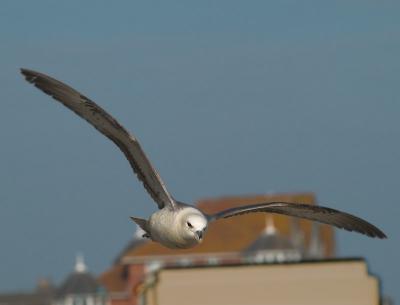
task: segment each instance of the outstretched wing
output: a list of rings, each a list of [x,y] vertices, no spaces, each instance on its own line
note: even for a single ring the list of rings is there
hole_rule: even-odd
[[[223,218],[227,218],[248,213],[263,212],[281,214],[315,221],[331,225],[350,231],[355,231],[367,235],[371,237],[386,238],[386,235],[378,228],[364,220],[353,215],[329,208],[307,204],[280,202],[271,202],[267,203],[263,203],[233,208],[222,211],[213,215],[209,216],[211,221]]]
[[[127,158],[133,170],[148,192],[160,209],[167,205],[174,205],[174,200],[168,192],[164,183],[158,173],[154,168],[145,154],[136,138],[131,134],[115,119],[99,106],[88,98],[72,88],[65,84],[44,74],[30,70],[25,69],[21,69],[21,72],[25,77],[27,81],[33,84],[38,88],[58,101],[84,119],[88,122],[117,145]]]

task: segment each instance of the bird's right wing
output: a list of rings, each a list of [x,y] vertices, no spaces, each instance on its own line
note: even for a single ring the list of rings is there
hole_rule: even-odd
[[[131,134],[115,119],[97,104],[67,85],[59,81],[44,74],[30,70],[25,69],[21,69],[21,73],[25,76],[26,80],[34,85],[38,88],[58,101],[84,119],[104,135],[116,144],[124,154],[128,160],[133,170],[148,192],[160,209],[167,205],[174,206],[175,202],[167,190],[165,185],[158,173],[152,165],[142,149],[136,138]]]
[[[277,202],[268,202],[251,205],[237,207],[225,210],[209,216],[210,221],[236,216],[248,213],[263,212],[281,214],[315,221],[331,225],[350,231],[355,231],[367,235],[371,237],[386,238],[386,236],[380,229],[360,218],[344,212],[325,207],[299,203]]]

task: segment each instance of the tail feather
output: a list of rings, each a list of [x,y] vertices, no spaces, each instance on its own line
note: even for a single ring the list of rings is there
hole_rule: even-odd
[[[147,233],[142,236],[144,237],[151,238],[150,233],[148,226],[148,221],[144,219],[138,218],[131,216],[130,218],[142,229]]]

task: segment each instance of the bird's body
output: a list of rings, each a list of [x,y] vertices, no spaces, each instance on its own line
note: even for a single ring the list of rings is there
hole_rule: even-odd
[[[375,226],[362,219],[347,213],[324,207],[298,203],[280,202],[263,202],[252,205],[233,208],[221,211],[213,215],[207,215],[193,206],[176,201],[169,193],[164,182],[147,157],[135,136],[130,133],[115,119],[102,108],[85,96],[62,82],[41,73],[25,69],[20,69],[27,81],[33,84],[38,88],[58,101],[84,119],[118,146],[129,162],[134,172],[142,183],[149,194],[158,205],[159,210],[153,213],[148,220],[130,217],[146,232],[145,236],[170,248],[190,248],[202,242],[205,233],[210,222],[247,213],[261,212],[274,213],[303,218],[328,224],[351,231],[355,231],[372,237],[385,238],[385,234]]]
[[[149,236],[152,240],[160,243],[169,248],[189,248],[194,246],[201,242],[208,223],[206,216],[201,211],[194,207],[187,205],[178,203],[178,209],[171,209],[166,207],[155,212],[151,215],[147,223]]]

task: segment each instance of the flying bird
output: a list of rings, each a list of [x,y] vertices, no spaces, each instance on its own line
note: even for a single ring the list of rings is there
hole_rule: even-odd
[[[127,159],[134,172],[152,198],[158,206],[158,210],[151,215],[148,220],[135,217],[131,217],[145,232],[144,236],[169,248],[189,248],[201,243],[204,237],[209,223],[222,219],[249,213],[262,212],[281,214],[302,218],[327,224],[350,231],[354,231],[371,237],[386,238],[385,234],[375,226],[360,218],[347,213],[326,207],[305,204],[285,202],[261,202],[256,204],[237,207],[224,210],[212,215],[208,215],[194,206],[175,200],[168,191],[165,184],[141,147],[136,137],[125,129],[119,122],[94,102],[69,86],[57,80],[42,73],[26,69],[21,69],[21,73],[25,76],[26,80],[67,107],[89,123],[118,146]]]

